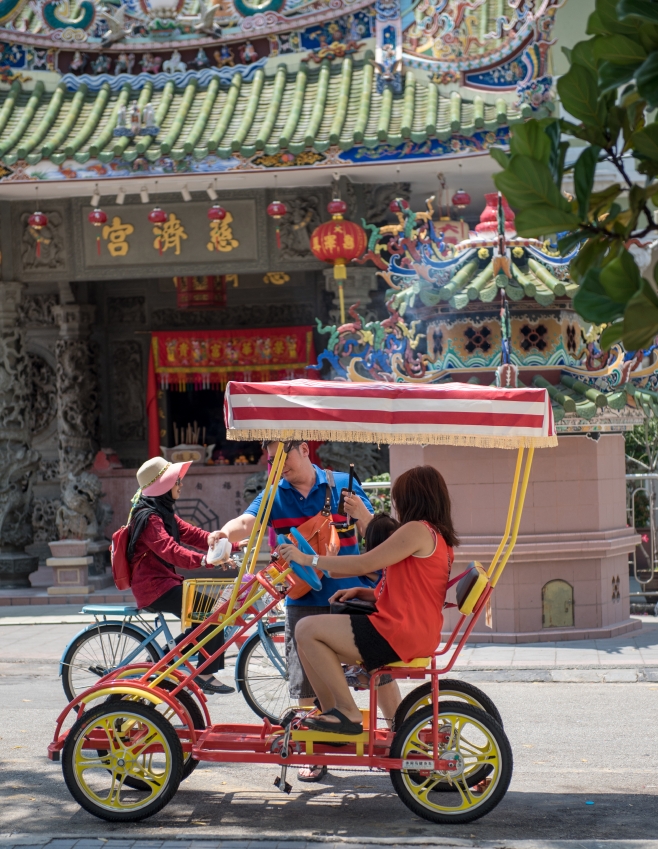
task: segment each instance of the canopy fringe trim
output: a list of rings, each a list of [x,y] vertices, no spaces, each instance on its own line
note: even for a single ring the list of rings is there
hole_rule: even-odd
[[[227,439],[237,441],[253,441],[260,440],[279,441],[294,440],[352,442],[394,444],[437,445],[449,445],[471,447],[513,449],[524,447],[557,447],[558,443],[557,435],[549,436],[484,436],[461,434],[400,434],[322,429],[307,429],[235,428],[227,429]]]

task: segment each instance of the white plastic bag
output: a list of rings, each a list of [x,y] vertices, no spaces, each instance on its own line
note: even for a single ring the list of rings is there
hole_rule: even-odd
[[[213,547],[209,547],[208,553],[206,559],[208,564],[215,565],[225,563],[231,557],[232,546],[229,540],[225,538],[220,538]]]

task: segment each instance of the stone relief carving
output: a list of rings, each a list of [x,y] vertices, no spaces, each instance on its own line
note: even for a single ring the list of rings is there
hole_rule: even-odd
[[[57,395],[55,377],[55,372],[48,362],[37,354],[29,353],[28,357],[30,366],[31,380],[30,429],[33,435],[41,433],[51,424],[57,413]]]
[[[30,445],[29,419],[30,415],[30,370],[24,342],[24,332],[16,327],[17,311],[24,285],[16,282],[0,282],[0,467],[2,471],[0,478],[0,543],[3,549],[22,548],[31,541],[32,533],[30,516],[33,478],[39,462],[39,455]]]
[[[32,524],[34,542],[48,542],[58,539],[58,533],[56,523],[56,516],[58,509],[62,506],[62,502],[58,499],[40,498],[35,498],[33,503]]]
[[[145,301],[145,296],[132,296],[130,297],[109,297],[107,300],[107,310],[108,316],[113,324],[146,324]]]
[[[112,390],[112,414],[117,438],[122,441],[141,440],[145,438],[144,408],[145,389],[143,375],[142,347],[139,342],[130,340],[116,343],[112,347],[111,368]]]
[[[46,295],[24,295],[18,307],[18,321],[19,325],[24,326],[28,325],[35,326],[51,326],[55,324],[55,320],[52,308],[58,304],[58,297],[55,293]]]
[[[76,475],[69,473],[62,486],[62,503],[57,510],[55,518],[59,539],[97,539],[111,518],[112,512],[110,505],[100,502],[103,495],[101,482],[97,476],[87,472]]]
[[[99,447],[98,439],[99,419],[96,360],[94,346],[87,340],[67,338],[56,341],[56,371],[60,472],[63,476],[69,473],[78,474],[89,468]]]
[[[60,212],[45,210],[49,223],[38,231],[29,226],[28,219],[32,213],[26,212],[21,215],[21,255],[23,271],[41,271],[65,269],[67,265],[64,240],[62,229],[63,217]]]
[[[397,182],[388,184],[372,185],[367,187],[364,194],[365,208],[365,220],[369,223],[374,223],[386,219],[390,202],[397,198],[402,198],[409,201],[411,193],[409,182]]]
[[[329,442],[322,445],[317,452],[324,465],[337,471],[348,472],[350,463],[354,463],[356,472],[361,481],[389,471],[389,457],[388,446],[379,447],[373,444]]]
[[[0,537],[3,547],[23,548],[32,541],[31,509],[33,476],[39,464],[39,456],[38,452],[24,444],[4,439],[0,445],[0,466],[2,473],[0,480]]]
[[[208,310],[203,312],[181,311],[169,308],[156,310],[152,313],[152,329],[182,329],[223,327],[222,329],[313,324],[317,310],[313,303],[296,303],[294,304],[265,304],[243,305],[226,308],[220,312]]]
[[[313,231],[322,222],[321,211],[321,199],[319,195],[311,194],[301,197],[285,198],[285,203],[288,211],[281,220],[280,229],[281,244],[280,257],[284,259],[294,259],[313,258],[310,246],[310,237]]]
[[[42,456],[37,473],[37,482],[40,483],[55,481],[59,479],[59,470],[60,466],[58,458],[52,459],[44,459]]]

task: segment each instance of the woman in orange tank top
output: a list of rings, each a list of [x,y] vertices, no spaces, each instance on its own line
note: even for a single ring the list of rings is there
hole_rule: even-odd
[[[388,540],[365,554],[336,557],[320,557],[315,564],[312,556],[301,553],[292,545],[280,546],[280,553],[285,559],[326,570],[334,577],[356,576],[383,569],[383,576],[374,590],[363,587],[340,590],[330,601],[335,602],[356,598],[376,602],[376,612],[369,615],[321,615],[300,620],[295,631],[300,658],[318,699],[323,714],[305,721],[308,726],[320,730],[354,735],[362,732],[361,715],[350,693],[341,665],[361,662],[369,671],[393,662],[431,655],[440,644],[444,605],[454,547],[459,543],[452,524],[450,498],[445,481],[437,470],[429,466],[418,466],[402,474],[393,485],[391,495],[401,526]]]

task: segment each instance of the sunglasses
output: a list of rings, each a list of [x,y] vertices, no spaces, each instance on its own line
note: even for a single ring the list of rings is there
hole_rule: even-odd
[[[175,481],[175,485],[178,486],[182,486],[182,480],[179,476]]]

